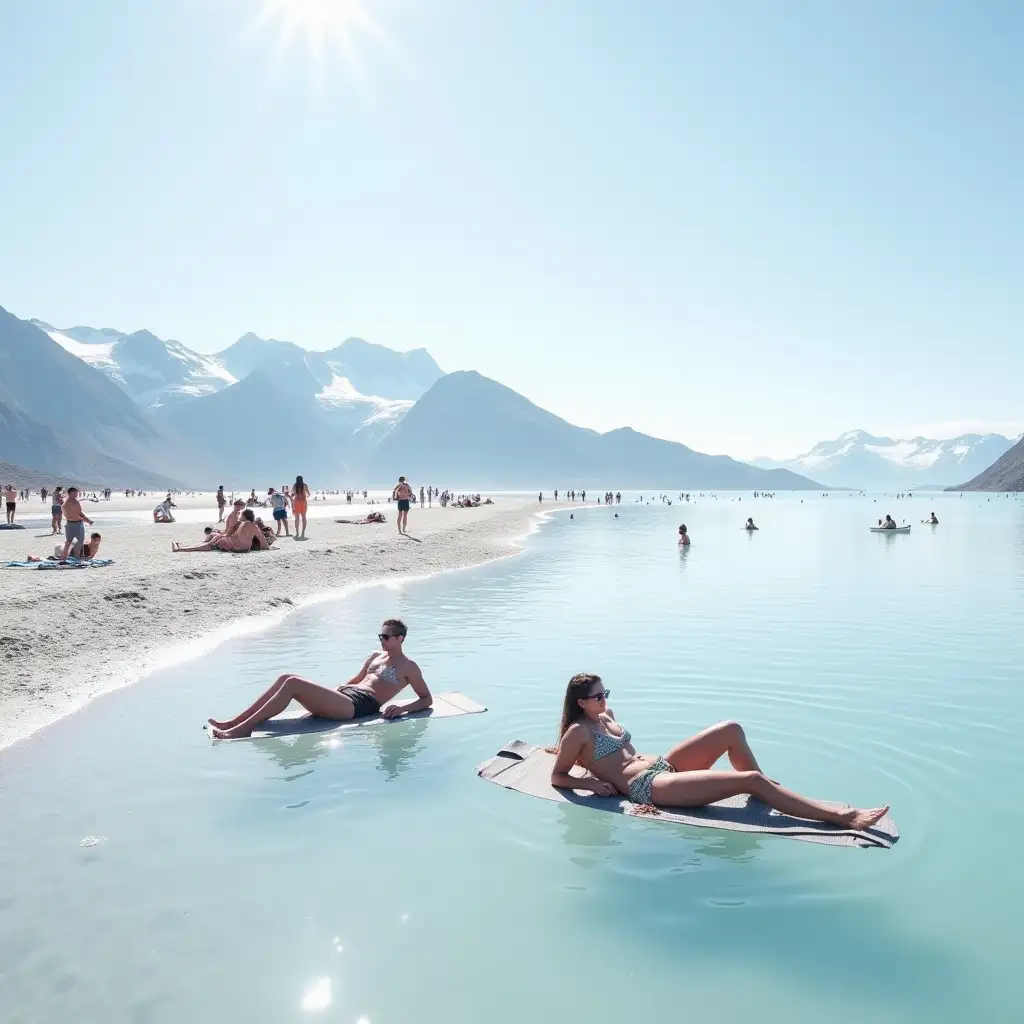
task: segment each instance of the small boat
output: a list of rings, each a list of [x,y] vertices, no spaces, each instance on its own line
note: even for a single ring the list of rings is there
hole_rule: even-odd
[[[869,528],[871,532],[891,534],[908,534],[911,530],[911,525],[906,525],[893,528],[875,527]]]

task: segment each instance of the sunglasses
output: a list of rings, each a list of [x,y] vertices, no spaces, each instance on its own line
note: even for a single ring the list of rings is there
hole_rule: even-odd
[[[378,638],[382,643],[390,639],[400,636],[400,634],[390,634],[382,633],[378,634]]]
[[[586,699],[600,700],[603,701],[607,700],[610,696],[611,691],[607,689],[594,694],[588,694]]]

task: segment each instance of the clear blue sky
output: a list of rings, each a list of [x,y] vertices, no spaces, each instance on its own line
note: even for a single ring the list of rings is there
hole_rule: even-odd
[[[685,0],[363,0],[376,29],[349,18],[349,42],[288,30],[289,19],[359,13],[352,0],[33,0],[0,9],[0,306],[53,322],[149,330],[213,352],[249,330],[323,349],[352,334],[401,349],[425,346],[446,370],[475,368],[574,422],[604,430],[625,424],[705,450],[739,455],[790,454],[854,427],[885,432],[987,427],[1024,430],[1024,4],[1017,2],[689,2]]]

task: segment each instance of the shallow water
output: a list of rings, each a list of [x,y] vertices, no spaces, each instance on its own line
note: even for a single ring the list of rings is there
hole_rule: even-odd
[[[1024,501],[941,495],[884,503],[837,494],[826,499],[706,500],[684,507],[627,503],[548,521],[519,558],[313,606],[265,633],[229,641],[199,661],[174,667],[102,699],[0,756],[0,1020],[7,1022],[337,1021],[354,1023],[595,1020],[924,1021],[1015,1020],[1024,989],[1014,938],[1022,902],[1020,796],[1024,582]],[[655,752],[713,720],[740,718],[768,773],[812,795],[862,804],[891,803],[903,837],[892,851],[839,849],[625,819],[512,794],[476,779],[474,767],[510,739],[553,740],[566,677],[578,670],[600,671],[640,750]],[[207,715],[231,715],[284,668],[341,683],[372,648],[381,618],[394,613],[410,623],[409,649],[435,690],[460,689],[490,707],[486,715],[358,730],[332,742],[320,736],[211,745],[200,728]],[[934,506],[943,524],[894,538],[869,534],[867,525],[885,512],[916,522]],[[687,522],[694,545],[681,555],[674,542],[677,523]],[[739,528],[753,514],[762,530],[750,537]]]

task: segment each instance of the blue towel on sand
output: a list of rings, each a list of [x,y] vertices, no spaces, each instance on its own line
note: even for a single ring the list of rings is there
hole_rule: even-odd
[[[34,562],[11,560],[0,563],[0,567],[7,568],[53,569],[80,569],[109,566],[114,563],[112,559],[103,559],[81,560],[71,557],[65,561],[49,560]]]

